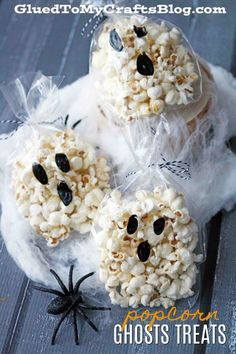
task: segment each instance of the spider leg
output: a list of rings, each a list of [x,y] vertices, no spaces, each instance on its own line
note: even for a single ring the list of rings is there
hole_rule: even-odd
[[[77,310],[80,314],[85,320],[93,329],[94,331],[98,332],[98,329],[93,323],[82,310],[82,309],[77,307]]]
[[[75,286],[74,291],[76,293],[77,293],[82,282],[86,279],[96,273],[94,272],[90,272],[92,273],[89,273],[78,280]]]
[[[79,345],[78,333],[77,320],[77,316],[76,309],[73,309],[73,324],[74,330],[75,344],[78,345]]]
[[[64,125],[67,126],[67,124],[69,117],[69,113],[65,118]]]
[[[73,287],[73,270],[74,266],[72,265],[71,265],[69,273],[69,283],[68,285],[70,294],[71,292],[72,294],[74,290]]]
[[[62,297],[60,296],[64,296],[64,293],[61,292],[57,290],[45,288],[38,286],[33,285],[33,287],[32,285],[33,289],[48,293],[49,293]]]
[[[71,310],[71,306],[61,318],[54,330],[52,337],[51,344],[52,345],[56,344],[55,343],[56,336],[60,327],[62,323],[68,315]]]
[[[64,293],[64,294],[68,295],[69,293],[68,289],[66,287],[58,275],[54,270],[50,269],[50,271],[53,275],[57,281],[61,288]]]
[[[80,119],[74,123],[71,128],[73,131],[75,129],[78,124],[81,124],[79,123],[83,120],[81,119]]]
[[[104,307],[100,307],[88,306],[88,307],[84,305],[80,304],[78,305],[84,309],[89,310],[111,310],[111,308]]]

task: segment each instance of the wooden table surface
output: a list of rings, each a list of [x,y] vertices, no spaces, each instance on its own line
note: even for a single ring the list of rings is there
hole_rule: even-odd
[[[46,314],[46,307],[52,296],[39,293],[32,288],[32,284],[15,264],[8,254],[2,239],[0,237],[0,351],[5,354],[12,353],[22,354],[29,353],[56,353],[60,354],[85,353],[99,353],[103,354],[118,353],[204,353],[211,354],[236,353],[236,252],[236,209],[228,213],[222,213],[214,217],[209,226],[207,260],[202,267],[202,285],[199,299],[194,308],[200,308],[205,312],[218,309],[221,323],[227,326],[227,342],[224,346],[216,345],[176,345],[175,339],[171,338],[169,345],[115,345],[113,341],[113,331],[114,323],[120,323],[126,311],[116,307],[112,309],[113,322],[97,335],[85,325],[81,335],[81,342],[78,348],[74,344],[73,333],[69,322],[62,327],[57,343],[53,348],[50,344],[50,338],[54,327],[58,320]],[[88,61],[89,41],[81,38],[81,30],[84,24],[88,19],[89,15],[16,15],[12,8],[22,0],[0,0],[0,82],[29,71],[41,70],[45,74],[51,75],[60,74],[65,75],[64,85],[70,83],[88,72]],[[235,0],[189,0],[187,5],[198,6],[226,6],[227,15],[195,15],[189,16],[175,15],[163,16],[183,29],[195,50],[206,59],[227,69],[236,75],[236,4]],[[7,104],[1,95],[0,100],[1,119],[11,117]],[[53,5],[55,1],[47,0],[23,1],[40,6]],[[174,5],[186,6],[186,0],[175,0]],[[156,5],[157,1],[138,1],[145,4]],[[178,309],[184,308],[179,304]],[[74,5],[80,3],[75,0]]]

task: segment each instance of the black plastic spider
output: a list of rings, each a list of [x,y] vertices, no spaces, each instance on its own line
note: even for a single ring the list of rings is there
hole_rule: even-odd
[[[90,326],[97,332],[98,330],[91,320],[89,319],[85,313],[86,310],[111,310],[111,308],[100,307],[96,307],[85,304],[82,293],[79,289],[82,282],[86,279],[94,274],[95,272],[88,273],[77,281],[74,287],[73,285],[73,265],[71,265],[69,273],[69,281],[68,288],[66,287],[58,275],[54,270],[50,269],[50,271],[56,279],[61,288],[63,292],[53,289],[34,286],[34,288],[40,291],[50,293],[58,296],[50,302],[47,309],[47,314],[58,315],[62,314],[61,318],[54,330],[51,343],[54,346],[57,333],[62,323],[68,315],[72,312],[73,316],[73,322],[75,342],[77,346],[79,343],[78,336],[77,317],[77,313],[81,315]]]

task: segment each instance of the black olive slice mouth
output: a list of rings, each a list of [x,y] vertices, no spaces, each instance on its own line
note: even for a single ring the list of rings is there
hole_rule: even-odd
[[[33,163],[32,168],[33,173],[36,179],[43,185],[49,184],[48,183],[48,177],[46,172],[42,165],[38,163]]]
[[[58,194],[61,200],[65,206],[67,206],[72,202],[73,196],[72,190],[69,188],[66,182],[60,182],[57,187]]]
[[[154,73],[154,68],[152,60],[143,52],[141,55],[140,53],[137,59],[137,70],[141,75],[148,76],[152,76]]]
[[[134,32],[135,32],[138,38],[141,38],[147,35],[148,32],[147,31],[145,27],[144,26],[140,27],[134,25],[133,28],[134,28]]]
[[[150,253],[151,249],[149,244],[148,241],[143,241],[145,242],[140,243],[137,249],[137,253],[140,260],[140,261],[145,262],[147,261],[150,255]]]
[[[109,40],[109,42],[112,48],[117,51],[120,52],[123,50],[123,45],[120,37],[116,30],[117,29],[113,29],[110,33]]]
[[[154,232],[156,235],[160,235],[164,230],[165,226],[165,220],[164,218],[160,218],[156,220],[155,221],[153,224],[153,228]]]
[[[137,231],[138,227],[138,222],[137,215],[131,215],[128,221],[127,229],[127,233],[131,235],[132,234],[133,234]]]
[[[55,160],[57,165],[60,170],[66,173],[70,171],[70,165],[69,161],[67,157],[64,153],[57,153],[55,156]]]

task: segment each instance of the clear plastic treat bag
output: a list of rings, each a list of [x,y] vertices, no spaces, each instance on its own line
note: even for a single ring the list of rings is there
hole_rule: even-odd
[[[79,134],[70,128],[70,117],[61,117],[60,94],[58,88],[61,78],[46,77],[38,72],[17,79],[1,88],[17,119],[5,121],[1,121],[1,125],[11,124],[16,128],[11,133],[0,136],[0,146],[6,156],[5,163],[2,167],[3,180],[1,200],[2,211],[1,222],[1,232],[9,252],[30,279],[47,284],[52,284],[53,280],[49,272],[50,268],[55,269],[61,276],[63,280],[67,281],[69,265],[74,264],[77,278],[98,268],[98,259],[94,243],[89,235],[93,218],[100,202],[110,187],[110,170],[107,159],[91,145],[82,139]],[[85,283],[85,288],[93,288],[96,293],[100,285],[96,275]]]
[[[169,22],[138,15],[125,16],[121,15],[112,15],[103,22],[94,33],[91,47],[90,64],[90,72],[97,84],[97,91],[100,98],[101,105],[108,117],[112,118],[117,124],[126,124],[141,118],[153,117],[156,119],[163,115],[170,120],[178,114],[186,123],[190,132],[195,129],[196,120],[203,118],[212,107],[214,92],[213,78],[206,63],[197,57],[181,30]]]
[[[153,135],[146,136],[137,143],[135,151],[136,163],[127,167],[127,175],[121,177],[122,182],[120,186],[105,197],[99,208],[95,218],[92,233],[98,246],[100,257],[100,269],[99,276],[109,294],[111,302],[123,307],[154,306],[163,306],[167,308],[174,305],[176,300],[188,298],[189,306],[193,305],[199,292],[198,271],[197,265],[204,260],[205,254],[204,222],[199,211],[200,206],[194,196],[189,193],[192,182],[189,162],[181,159],[181,154],[176,155],[175,159],[171,160],[171,151],[161,151],[162,147],[158,144],[159,136],[159,130]],[[149,140],[149,148],[147,148],[145,140]]]
[[[124,15],[110,15],[95,31],[91,45],[90,60],[90,76],[96,88],[97,104],[102,112],[104,117],[101,131],[106,124],[112,127],[120,128],[120,132],[129,147],[131,153],[135,156],[137,147],[144,152],[150,148],[150,131],[154,136],[159,129],[158,139],[164,151],[171,146],[175,157],[184,152],[185,158],[193,161],[197,157],[197,163],[204,162],[203,157],[207,145],[211,139],[220,144],[224,144],[225,128],[227,124],[227,119],[217,98],[216,87],[208,65],[194,53],[190,44],[180,29],[166,21],[157,20],[153,17],[146,17],[138,15],[122,16]],[[126,164],[124,161],[123,170],[119,173],[124,176]],[[222,127],[222,134],[217,134],[220,123]],[[214,149],[207,149],[208,159],[210,152]],[[141,157],[142,152],[140,150],[137,156]],[[136,143],[142,140],[142,146]],[[160,131],[161,126],[166,128]],[[146,135],[146,140],[142,138]]]

